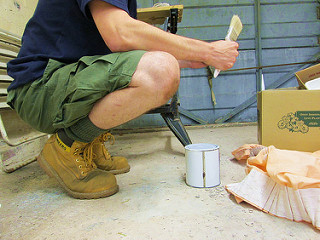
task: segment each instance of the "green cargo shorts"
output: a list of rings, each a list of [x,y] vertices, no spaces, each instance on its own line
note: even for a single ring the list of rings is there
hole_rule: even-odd
[[[16,110],[19,116],[36,130],[47,133],[54,133],[59,129],[68,127],[87,116],[97,101],[112,92],[124,88],[128,86],[139,62],[145,51],[129,51],[131,52],[116,53],[100,56],[86,56],[81,58],[78,62],[71,64],[66,64],[53,60],[49,61],[42,78],[23,86],[8,92],[7,103]]]

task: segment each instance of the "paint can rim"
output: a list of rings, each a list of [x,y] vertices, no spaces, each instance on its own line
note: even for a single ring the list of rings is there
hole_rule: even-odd
[[[215,144],[203,143],[199,143],[195,144],[190,144],[185,146],[185,150],[192,151],[204,152],[211,151],[215,151],[219,149],[219,146]]]

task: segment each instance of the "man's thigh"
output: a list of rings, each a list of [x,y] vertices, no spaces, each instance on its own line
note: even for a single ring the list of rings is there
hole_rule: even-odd
[[[133,52],[118,53],[101,56],[90,56],[81,58],[77,63],[67,65],[54,60],[50,60],[42,78],[17,89],[12,90],[8,94],[8,102],[12,104],[22,119],[28,123],[34,128],[42,132],[53,133],[61,128],[67,128],[88,115],[95,103],[106,95],[114,91],[127,87],[130,83],[133,75],[142,56],[146,52],[142,51],[131,51]]]

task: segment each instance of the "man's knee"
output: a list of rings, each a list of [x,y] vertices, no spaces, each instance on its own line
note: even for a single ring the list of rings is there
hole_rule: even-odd
[[[157,96],[157,98],[160,102],[160,104],[166,103],[178,89],[180,80],[180,70],[178,62],[172,55],[164,52],[147,52],[142,58],[140,63],[141,63],[140,69],[143,74],[139,74],[143,80],[140,83],[144,85],[153,96]]]
[[[165,84],[164,89],[171,90],[171,95],[173,95],[177,90],[179,86],[180,80],[180,71],[179,64],[175,57],[170,54],[162,52],[161,51],[161,56],[159,56],[159,68],[161,69],[157,69],[159,72],[159,74],[163,74],[162,77],[166,79],[163,79],[164,86]],[[170,90],[169,93],[170,95]]]

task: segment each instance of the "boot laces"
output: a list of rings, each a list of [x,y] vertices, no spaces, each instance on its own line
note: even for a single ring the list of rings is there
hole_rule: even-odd
[[[109,141],[110,144],[113,145],[115,141],[115,137],[109,132],[108,132],[106,133],[105,133],[96,138],[95,141],[97,141],[97,143],[101,143],[103,144],[105,142]]]
[[[97,144],[102,144],[105,151],[104,151],[107,156],[105,157],[109,160],[112,160],[112,158],[108,150],[105,148],[104,143],[108,141],[112,146],[115,142],[115,137],[109,132],[102,134],[98,137],[92,142],[92,145]],[[97,157],[95,153],[93,153],[93,159],[95,159]]]
[[[81,172],[83,175],[95,169],[96,167],[95,163],[93,161],[94,156],[93,149],[93,142],[85,144],[84,145],[77,148],[75,150],[73,154],[76,156],[79,156],[76,160],[77,163],[79,163],[79,168],[81,171]]]

